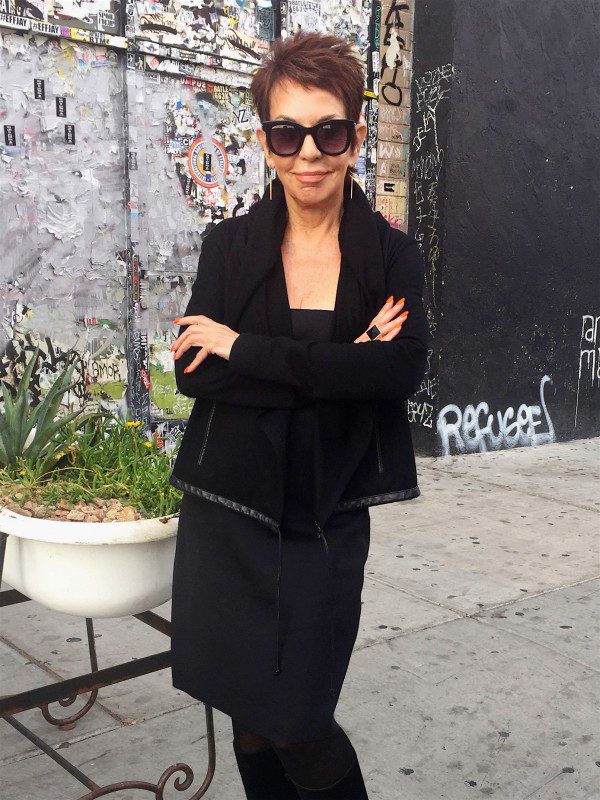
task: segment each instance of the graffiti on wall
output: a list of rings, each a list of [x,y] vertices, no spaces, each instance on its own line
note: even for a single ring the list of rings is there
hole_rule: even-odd
[[[539,392],[540,404],[530,405],[523,403],[519,406],[515,416],[514,408],[510,406],[503,412],[497,411],[496,418],[489,411],[488,402],[479,402],[477,406],[469,405],[463,411],[456,404],[449,404],[442,408],[437,417],[437,431],[443,456],[453,453],[484,452],[520,446],[536,446],[555,441],[555,433],[544,395],[545,384],[552,379],[545,374],[540,381]]]
[[[376,196],[376,208],[393,227],[406,230],[408,210],[408,180],[407,169],[409,154],[408,145],[410,137],[410,88],[412,65],[413,4],[394,0],[390,3],[383,1],[381,11],[381,21],[379,73],[378,85],[379,99]]]
[[[416,117],[415,134],[412,141],[413,151],[411,165],[412,188],[415,206],[416,225],[415,238],[422,243],[426,260],[430,303],[429,314],[431,331],[435,331],[434,311],[437,303],[436,290],[436,280],[441,259],[440,230],[441,226],[438,191],[438,186],[444,158],[444,149],[441,145],[438,133],[438,118],[440,103],[449,97],[453,70],[452,64],[446,64],[426,72],[415,80],[415,107],[414,112]]]
[[[582,323],[579,350],[577,386],[574,426],[576,429],[579,406],[581,387],[588,391],[600,388],[600,343],[599,330],[600,316],[588,315],[582,315]]]
[[[431,361],[434,351],[429,348],[427,359],[427,367],[425,375],[419,388],[412,398],[407,400],[407,414],[409,422],[415,423],[429,429],[433,429],[434,402],[437,396],[438,390],[438,379],[433,372]]]
[[[125,415],[127,411],[126,396],[127,366],[120,336],[116,325],[109,325],[107,321],[90,318],[84,322],[89,330],[85,350],[74,349],[67,338],[60,345],[52,335],[41,333],[28,323],[29,318],[35,316],[32,310],[18,301],[14,306],[5,306],[2,320],[4,331],[10,331],[11,338],[3,349],[0,358],[0,380],[5,381],[8,386],[16,387],[36,349],[41,351],[29,385],[29,394],[32,407],[39,404],[58,375],[67,364],[74,364],[72,379],[73,386],[61,398],[60,410],[66,412],[79,408],[100,408]]]
[[[410,38],[412,31],[412,9],[409,3],[392,0],[390,6],[384,10],[383,35],[382,43],[380,88],[381,100],[389,105],[399,107],[403,105],[404,97],[410,86]]]
[[[452,64],[446,64],[414,77],[414,116],[411,158],[411,172],[410,179],[415,221],[414,236],[420,246],[425,263],[425,302],[430,334],[435,338],[437,326],[437,297],[436,290],[442,258],[440,235],[442,224],[438,191],[444,156],[444,150],[438,131],[440,115],[445,108],[440,104],[449,97],[453,69]],[[430,360],[429,367],[418,397],[419,410],[414,419],[429,428],[433,428],[433,421],[429,411],[433,409],[439,379],[437,365]]]

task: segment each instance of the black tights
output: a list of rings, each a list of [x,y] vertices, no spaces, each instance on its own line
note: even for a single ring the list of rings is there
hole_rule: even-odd
[[[235,744],[243,753],[256,753],[272,748],[277,755],[289,777],[297,784],[311,790],[328,788],[343,778],[352,766],[356,755],[353,745],[342,727],[334,720],[329,734],[323,738],[297,742],[282,742],[268,739],[240,725],[232,718],[232,726]]]

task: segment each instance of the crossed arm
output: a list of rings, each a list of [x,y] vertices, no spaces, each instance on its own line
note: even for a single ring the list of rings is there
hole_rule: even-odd
[[[183,394],[194,397],[206,397],[249,406],[287,408],[295,406],[298,397],[305,399],[405,399],[417,391],[426,369],[428,342],[428,326],[423,302],[424,266],[416,240],[393,233],[393,240],[386,276],[386,294],[405,298],[404,309],[409,312],[398,335],[390,340],[351,343],[299,341],[285,336],[273,337],[251,333],[236,334],[227,358],[210,353],[195,370],[187,374],[182,370],[191,364],[198,352],[198,347],[190,347],[174,362],[177,387]],[[223,299],[223,252],[214,229],[204,240],[199,260],[198,273],[184,317],[202,314],[217,322],[222,319]]]
[[[231,369],[227,360],[213,353],[208,354],[199,367],[188,373],[183,372],[198,355],[199,347],[191,346],[175,360],[175,379],[178,390],[188,397],[215,399],[232,404],[261,408],[291,408],[297,405],[295,392],[293,388],[280,382],[258,379],[237,373]],[[217,230],[224,224],[220,221],[203,240],[198,265],[197,276],[193,285],[191,296],[183,316],[204,315],[218,322],[222,321],[224,309],[224,268],[225,254],[221,242],[222,230]],[[183,324],[179,329],[178,340],[188,326]]]

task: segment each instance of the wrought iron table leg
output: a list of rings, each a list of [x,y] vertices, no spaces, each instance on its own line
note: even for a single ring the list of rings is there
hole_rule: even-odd
[[[2,580],[3,569],[6,543],[8,536],[4,531],[0,531],[0,583]]]
[[[70,730],[75,727],[77,720],[81,719],[90,709],[94,704],[98,694],[98,689],[93,689],[89,697],[84,705],[81,709],[70,716],[62,719],[54,716],[50,713],[48,704],[39,705],[42,714],[48,723],[58,726],[59,730]],[[92,618],[86,618],[86,624],[88,647],[90,656],[91,672],[93,673],[98,671],[98,664],[95,646],[93,622]],[[58,701],[61,706],[65,707],[73,704],[77,698],[77,692],[69,696]]]
[[[47,720],[62,727],[81,717],[91,707],[101,686],[111,685],[170,665],[170,651],[141,658],[135,662],[98,670],[92,620],[86,618],[91,667],[91,673],[61,682],[56,686],[48,686],[9,696],[0,696],[0,713],[7,723],[37,746],[91,791],[76,800],[93,800],[129,788],[152,792],[156,800],[163,800],[167,783],[174,775],[174,788],[182,792],[190,787],[194,779],[194,772],[187,764],[180,762],[173,764],[164,771],[156,783],[141,781],[121,781],[101,787],[58,753],[46,742],[11,715],[30,708],[39,707]],[[197,800],[204,796],[214,777],[216,762],[213,708],[205,704],[208,753],[208,767],[203,781],[197,792],[184,800]],[[70,704],[80,693],[91,691],[91,695],[84,707],[73,716],[61,721],[46,717],[49,703],[58,701],[63,705]],[[171,631],[170,621],[163,618],[151,610],[133,616],[170,637]],[[3,602],[7,604],[29,601],[29,598],[14,590],[6,590],[1,593]],[[8,534],[0,530],[0,583],[2,579],[5,550]],[[66,699],[62,696],[61,683],[69,693]],[[31,703],[31,695],[40,695],[38,702]]]

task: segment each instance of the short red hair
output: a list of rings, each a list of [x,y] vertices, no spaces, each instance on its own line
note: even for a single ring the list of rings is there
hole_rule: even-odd
[[[264,57],[261,65],[254,73],[250,88],[256,111],[261,122],[269,120],[270,109],[269,105],[270,95],[276,85],[289,81],[297,83],[304,87],[312,87],[328,91],[342,101],[347,118],[359,123],[361,115],[365,84],[365,66],[349,41],[335,35],[301,29],[286,39],[277,38],[273,41],[270,50]],[[348,167],[348,174],[356,174],[355,167]],[[353,135],[352,146],[356,145],[356,134]]]

